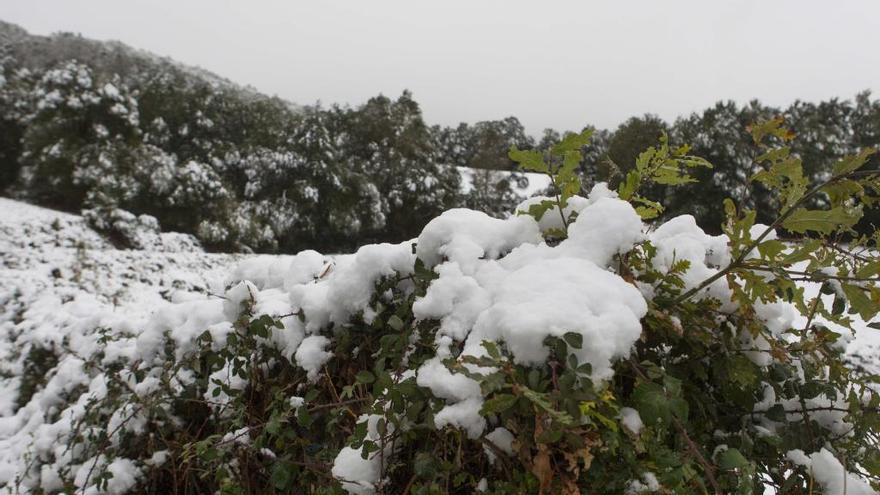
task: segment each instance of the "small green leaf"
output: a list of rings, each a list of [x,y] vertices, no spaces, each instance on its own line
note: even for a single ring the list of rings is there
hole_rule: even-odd
[[[842,207],[836,207],[829,210],[809,210],[802,208],[795,210],[782,224],[784,228],[790,231],[800,233],[804,233],[811,231],[825,234],[829,234],[843,227],[848,228],[852,227],[861,217],[861,209],[856,209],[846,210]]]
[[[568,332],[563,335],[563,338],[569,347],[576,349],[581,349],[583,344],[583,335],[579,333],[573,332]]]
[[[516,396],[509,394],[498,394],[491,399],[485,401],[480,411],[482,415],[489,415],[501,413],[514,405],[517,399]]]
[[[482,345],[486,350],[490,357],[497,360],[501,358],[501,354],[496,343],[488,340],[482,341]]]
[[[832,172],[834,176],[840,176],[857,170],[865,164],[870,156],[876,152],[873,148],[867,148],[855,155],[848,155],[843,158],[832,166]]]
[[[645,423],[649,425],[660,424],[665,425],[670,423],[671,419],[671,413],[666,395],[662,386],[652,382],[643,382],[633,391],[632,398],[635,407]]]
[[[873,261],[864,265],[856,272],[856,276],[863,279],[868,278],[874,277],[880,273],[880,261]]]
[[[375,376],[369,371],[364,370],[357,373],[356,378],[357,382],[367,384],[371,383],[375,380]]]
[[[290,483],[292,479],[291,473],[289,467],[286,463],[276,462],[272,467],[271,481],[276,489],[284,491],[290,488]]]
[[[867,296],[861,287],[847,284],[842,284],[843,291],[846,296],[851,308],[858,313],[861,318],[866,321],[870,320],[877,314],[880,307]]]
[[[725,470],[741,469],[750,465],[749,461],[745,458],[739,450],[734,448],[729,448],[718,455],[718,464],[720,469]]]
[[[550,444],[554,443],[558,441],[562,438],[563,430],[557,428],[545,430],[536,440],[538,442],[544,444]]]
[[[578,151],[584,146],[588,144],[593,134],[593,129],[586,129],[580,133],[569,133],[558,143],[551,148],[551,152],[555,155],[563,155],[569,152]]]
[[[508,154],[509,158],[520,165],[523,169],[541,173],[549,173],[549,166],[544,162],[543,155],[540,151],[534,150],[519,150],[516,146],[512,146]]]
[[[387,325],[391,328],[396,331],[400,331],[404,326],[403,320],[396,315],[392,315],[387,321]]]
[[[629,201],[638,189],[639,184],[641,180],[641,175],[638,171],[634,170],[628,173],[624,181],[622,181],[618,188],[618,194],[620,199]]]

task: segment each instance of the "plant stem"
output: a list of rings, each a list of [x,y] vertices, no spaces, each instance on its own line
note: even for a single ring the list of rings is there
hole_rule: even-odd
[[[720,278],[741,267],[749,254],[772,232],[784,223],[786,219],[809,200],[820,192],[825,187],[841,180],[856,176],[875,174],[880,174],[880,170],[872,171],[852,172],[832,177],[827,181],[816,186],[800,198],[780,214],[773,223],[769,226],[741,252],[727,267],[708,278],[697,286],[683,293],[673,300],[672,305],[678,305],[704,289]]]

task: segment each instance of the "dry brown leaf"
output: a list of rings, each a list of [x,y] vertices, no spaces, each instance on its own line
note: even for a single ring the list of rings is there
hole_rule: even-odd
[[[536,476],[539,482],[539,493],[544,494],[550,487],[553,477],[553,473],[549,456],[545,449],[541,449],[538,453],[532,460],[531,473]]]

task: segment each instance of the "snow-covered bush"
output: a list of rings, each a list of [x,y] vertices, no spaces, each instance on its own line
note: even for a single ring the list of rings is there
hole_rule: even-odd
[[[191,235],[172,232],[161,232],[159,223],[156,218],[148,215],[135,215],[130,212],[117,208],[109,211],[103,211],[99,209],[83,210],[83,217],[91,227],[105,235],[119,247],[150,251],[187,252],[201,251],[201,247],[197,240]]]
[[[862,238],[843,246],[835,241],[859,219],[862,204],[877,200],[876,172],[860,170],[870,152],[843,159],[823,184],[806,184],[799,161],[784,147],[765,150],[765,171],[754,177],[779,193],[782,207],[772,225],[755,225],[753,211],[741,211],[729,200],[723,236],[707,236],[688,215],[657,224],[645,223],[661,206],[638,194],[644,184],[674,185],[690,181],[688,170],[709,165],[666,142],[643,153],[616,192],[599,183],[583,198],[573,170],[589,134],[570,135],[546,152],[511,152],[511,157],[529,169],[549,174],[560,195],[523,204],[519,214],[502,220],[468,209],[452,209],[433,219],[413,242],[363,246],[355,254],[327,257],[310,250],[291,257],[252,257],[236,269],[222,298],[190,300],[165,308],[139,329],[112,318],[90,327],[87,319],[66,322],[51,336],[5,335],[21,352],[19,379],[28,391],[0,421],[0,482],[7,491],[110,493],[549,493],[763,493],[767,486],[779,493],[874,494],[880,472],[877,376],[863,376],[845,366],[841,351],[854,321],[870,322],[880,307],[880,261]],[[777,120],[753,127],[756,143],[788,138]],[[786,241],[777,236],[783,231],[814,233],[814,238]],[[805,209],[817,194],[828,197],[828,209]]]

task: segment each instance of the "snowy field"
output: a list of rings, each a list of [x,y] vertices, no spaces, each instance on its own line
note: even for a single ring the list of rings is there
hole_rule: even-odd
[[[524,198],[528,198],[540,193],[550,185],[550,177],[544,174],[529,172],[522,172],[517,175],[526,179],[520,183],[515,183],[512,188],[515,193]],[[456,167],[461,178],[461,192],[466,194],[472,190],[475,179],[475,174],[483,174],[489,176],[495,181],[511,176],[511,172],[495,170],[482,170],[466,167]]]

